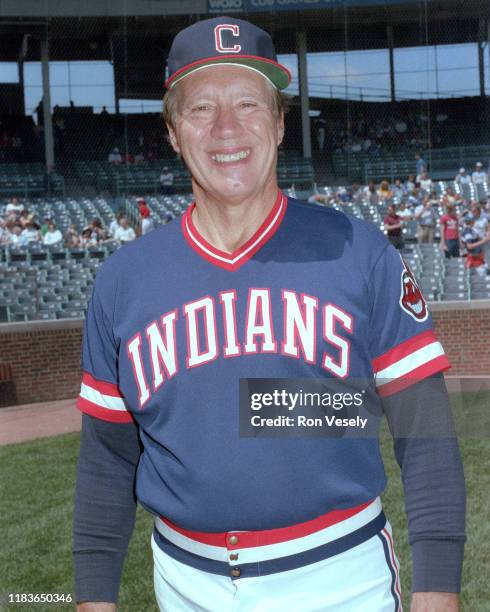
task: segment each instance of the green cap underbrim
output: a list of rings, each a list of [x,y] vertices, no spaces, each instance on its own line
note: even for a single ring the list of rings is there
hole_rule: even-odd
[[[179,81],[186,76],[203,68],[215,65],[224,64],[232,64],[242,66],[261,74],[269,80],[277,89],[281,90],[287,88],[290,83],[290,74],[286,68],[277,63],[252,58],[240,57],[228,57],[215,57],[208,60],[197,62],[180,71],[168,79],[166,86],[171,88]]]

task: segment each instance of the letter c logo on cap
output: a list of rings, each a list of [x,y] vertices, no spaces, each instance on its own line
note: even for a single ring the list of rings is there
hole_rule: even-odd
[[[215,38],[215,46],[216,50],[220,53],[239,53],[241,50],[241,45],[237,44],[231,47],[224,46],[222,39],[222,31],[230,31],[234,37],[239,37],[239,26],[232,24],[221,24],[216,26],[214,30]]]

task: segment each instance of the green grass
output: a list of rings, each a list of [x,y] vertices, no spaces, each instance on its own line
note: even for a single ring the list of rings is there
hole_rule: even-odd
[[[0,462],[1,486],[0,509],[2,520],[0,526],[0,593],[16,592],[45,593],[74,593],[71,554],[71,528],[74,481],[79,442],[78,433],[9,446],[0,448]],[[490,531],[488,508],[490,485],[489,439],[465,438],[461,443],[468,489],[468,538],[463,583],[462,610],[477,612],[490,611],[490,584],[488,568],[490,564]],[[136,529],[131,542],[123,577],[118,610],[125,612],[152,612],[157,610],[153,595],[150,538],[152,523],[151,518],[144,510],[138,509]],[[383,497],[386,512],[393,526],[400,561],[406,609],[410,587],[410,563],[402,491],[398,468],[393,457],[390,441],[383,439],[382,446],[390,484]],[[1,610],[45,610],[49,607],[5,606]]]

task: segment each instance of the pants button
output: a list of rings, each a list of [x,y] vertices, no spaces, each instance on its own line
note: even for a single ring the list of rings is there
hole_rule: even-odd
[[[230,554],[230,557],[229,557],[231,561],[235,561],[238,560],[239,555],[237,554],[239,553],[234,553]]]
[[[231,572],[231,575],[236,578],[240,576],[241,574],[241,570],[238,568],[233,568]]]

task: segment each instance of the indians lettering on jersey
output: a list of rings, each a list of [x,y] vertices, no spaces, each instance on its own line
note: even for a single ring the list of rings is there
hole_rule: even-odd
[[[400,306],[411,316],[417,321],[421,322],[427,320],[428,316],[428,308],[426,303],[418,286],[414,276],[408,265],[401,256],[404,268],[401,274],[401,285]]]
[[[322,368],[337,377],[342,379],[348,376],[350,364],[350,337],[354,327],[354,317],[330,302],[320,307],[318,298],[288,290],[282,290],[281,297],[283,304],[283,333],[281,341],[276,340],[276,331],[272,316],[271,291],[267,288],[249,288],[244,329],[238,330],[236,312],[237,290],[221,291],[216,298],[208,295],[183,305],[182,312],[185,322],[187,347],[185,365],[188,370],[215,361],[221,354],[225,359],[261,353],[279,353],[285,356],[303,360],[307,363],[316,364],[319,358]],[[132,365],[134,377],[139,390],[138,397],[141,408],[163,383],[177,374],[181,366],[178,362],[176,328],[179,312],[175,308],[148,324],[144,332],[138,332],[126,345],[127,353]],[[224,346],[219,346],[217,327],[217,311],[219,307],[222,314]],[[322,336],[326,344],[321,351],[317,350],[317,325],[322,325]],[[152,372],[145,372],[142,351],[149,351]]]

